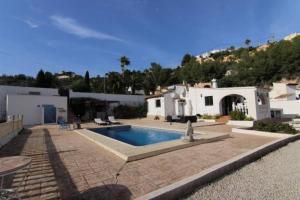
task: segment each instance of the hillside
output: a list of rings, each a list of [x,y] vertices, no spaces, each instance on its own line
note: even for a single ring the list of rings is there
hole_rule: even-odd
[[[249,46],[236,49],[232,47],[225,50],[212,53],[204,57],[199,56],[193,57],[187,62],[184,65],[181,70],[185,80],[190,83],[204,82],[216,77],[219,81],[221,86],[243,86],[252,85],[267,86],[275,81],[279,81],[284,78],[289,79],[297,79],[300,75],[300,35],[292,37],[286,38],[277,42],[272,42],[256,47]]]

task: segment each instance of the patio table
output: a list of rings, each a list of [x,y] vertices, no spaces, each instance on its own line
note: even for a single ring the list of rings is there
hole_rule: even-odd
[[[3,186],[4,178],[9,175],[13,174],[21,170],[26,169],[26,171],[21,182],[20,182],[19,186],[22,184],[25,179],[27,175],[27,173],[31,165],[32,160],[30,157],[24,156],[12,156],[8,157],[4,157],[0,158],[0,176],[1,180],[0,189],[3,193],[3,191],[14,192],[13,190],[9,189],[3,189]],[[17,193],[18,186],[15,192]]]

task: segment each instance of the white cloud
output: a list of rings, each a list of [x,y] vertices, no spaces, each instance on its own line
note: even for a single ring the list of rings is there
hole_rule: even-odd
[[[122,42],[126,42],[123,39],[116,37],[112,35],[108,34],[95,30],[89,28],[81,25],[78,23],[73,19],[68,17],[64,17],[59,15],[54,15],[50,17],[50,18],[55,26],[61,30],[67,33],[75,35],[81,38],[93,38],[101,40],[110,40]]]
[[[15,19],[20,21],[26,24],[31,28],[38,28],[40,25],[41,24],[35,21],[36,20],[22,18],[20,17],[14,17]]]
[[[36,23],[31,20],[25,19],[27,20],[21,20],[29,26],[29,27],[34,28],[38,28],[39,26],[40,25]]]

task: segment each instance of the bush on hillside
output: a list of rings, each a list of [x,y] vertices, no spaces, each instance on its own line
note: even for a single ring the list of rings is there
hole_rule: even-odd
[[[253,127],[254,130],[270,132],[281,133],[292,134],[296,134],[297,132],[295,128],[294,128],[290,125],[286,123],[277,122],[269,121],[255,121]]]

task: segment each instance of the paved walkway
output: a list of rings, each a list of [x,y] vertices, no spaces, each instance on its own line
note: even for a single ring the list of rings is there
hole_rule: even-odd
[[[204,199],[217,200],[221,199],[225,200],[238,199],[275,200],[300,199],[300,141],[296,141],[264,157],[260,160],[246,166],[238,171],[219,180],[207,186],[200,189],[196,192],[186,199],[193,200]]]
[[[128,163],[125,165],[121,159],[97,145],[72,131],[59,131],[56,126],[37,126],[27,130],[1,149],[0,150],[0,156],[24,155],[31,156],[33,160],[33,164],[26,182],[21,184],[20,191],[21,197],[25,199],[51,199],[55,198],[68,199],[132,199],[157,189],[175,182],[181,179],[199,172],[204,169],[273,140],[272,138],[235,134],[231,134],[231,137],[222,141],[214,142],[195,146]],[[14,187],[21,182],[20,181],[22,174],[19,174],[13,179],[5,183]],[[121,168],[121,170],[117,181],[115,177]]]

